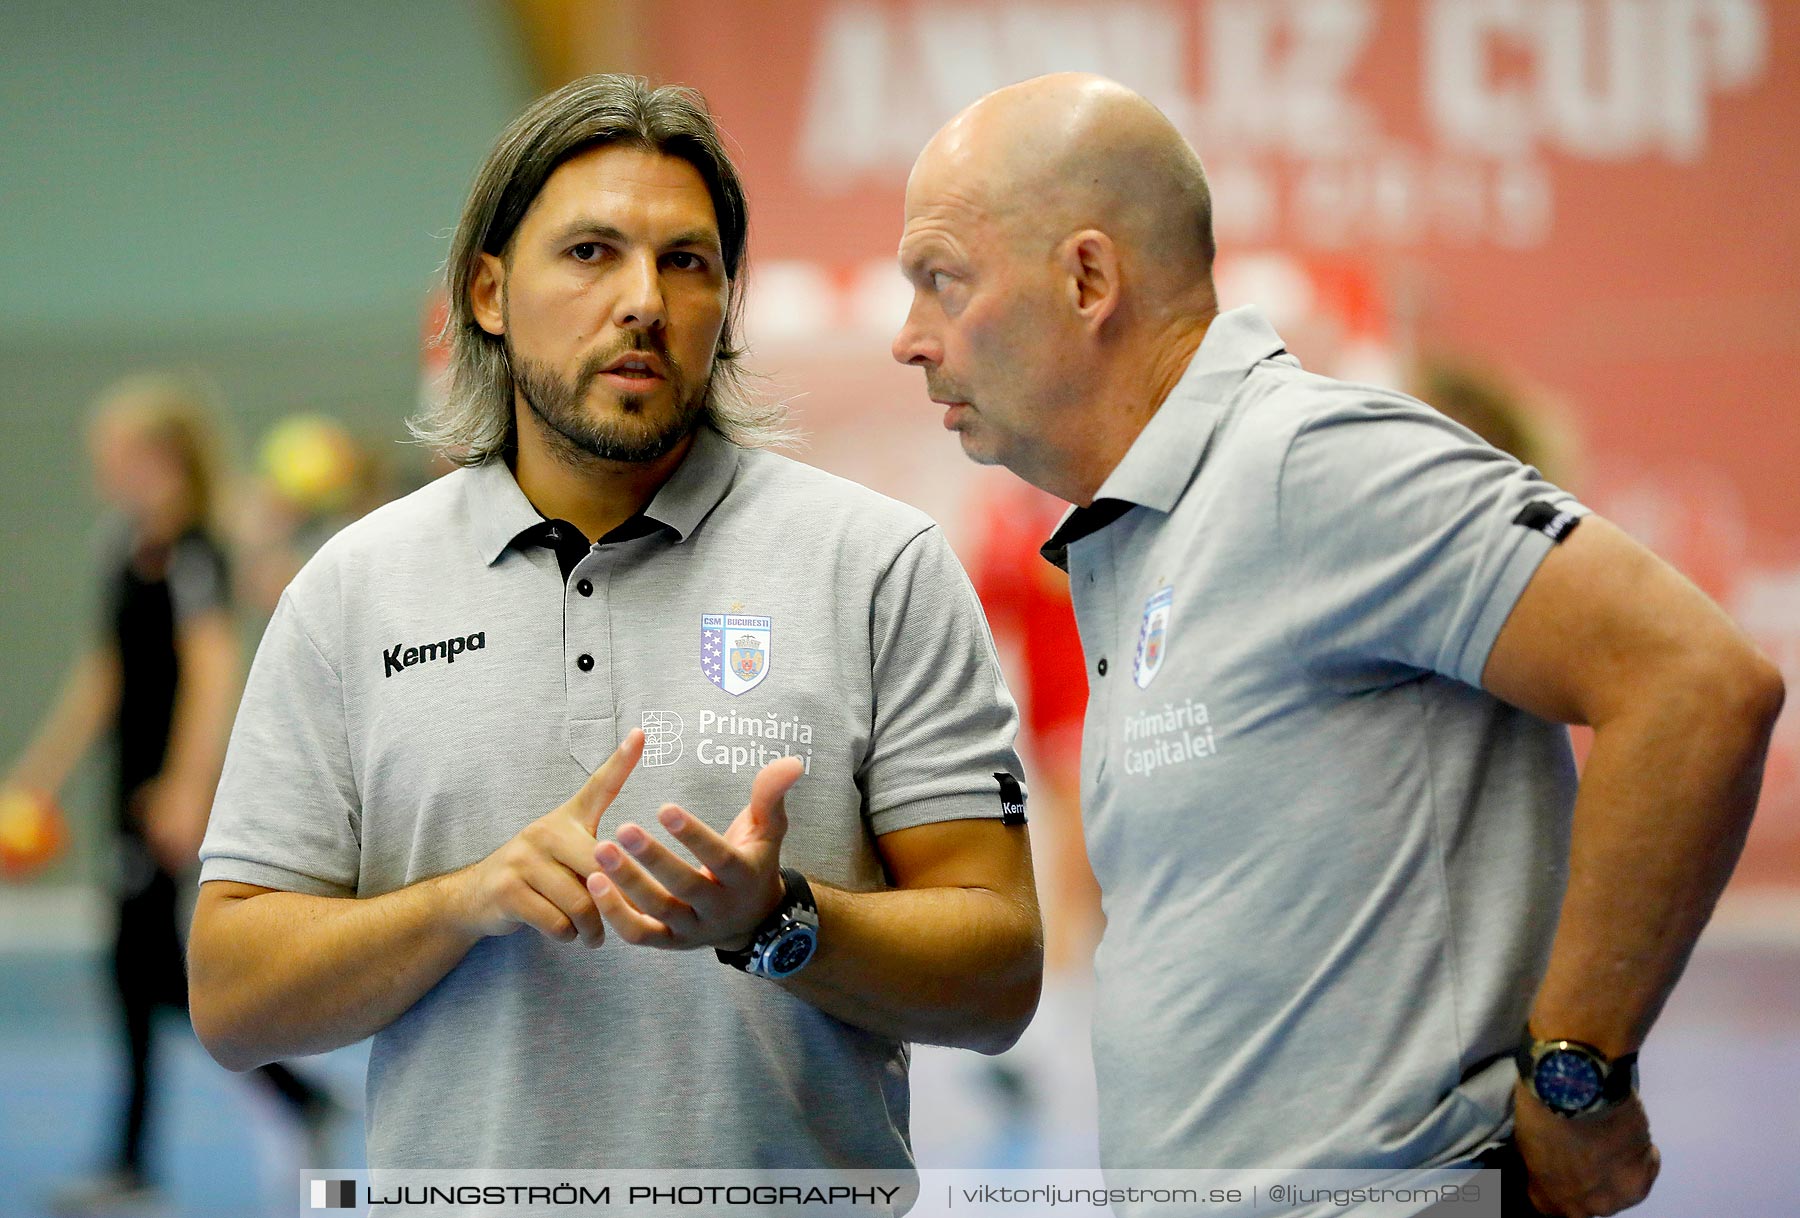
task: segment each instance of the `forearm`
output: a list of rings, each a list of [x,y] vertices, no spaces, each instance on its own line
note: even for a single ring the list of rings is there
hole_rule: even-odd
[[[1540,1034],[1585,1040],[1611,1055],[1637,1050],[1669,995],[1738,858],[1757,800],[1768,739],[1780,702],[1779,683],[1693,680],[1665,689],[1666,697],[1647,697],[1629,714],[1597,727],[1575,809],[1568,887],[1547,971],[1531,1011],[1531,1027]]]
[[[107,651],[95,649],[82,657],[67,676],[54,707],[7,778],[9,784],[56,793],[66,781],[69,774],[116,714],[118,702],[116,663]]]
[[[820,952],[804,971],[780,984],[810,1003],[851,1025],[901,1040],[951,1045],[996,1054],[1012,1044],[1029,1021],[1037,1005],[1042,971],[1042,936],[1035,909],[991,890],[975,888],[915,888],[866,893],[847,892],[813,884],[821,925]]]
[[[482,934],[467,924],[465,870],[425,881],[370,899],[330,898],[287,892],[263,892],[255,896],[215,899],[204,885],[190,941],[189,965],[192,1017],[196,1033],[218,1061],[238,1071],[281,1058],[324,1051],[359,1041],[393,1022],[459,963]]]

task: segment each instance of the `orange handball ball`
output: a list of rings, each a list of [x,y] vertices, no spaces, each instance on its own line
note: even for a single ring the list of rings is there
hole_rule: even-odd
[[[0,873],[11,879],[23,878],[44,869],[60,855],[67,839],[64,818],[54,799],[43,792],[14,789],[0,794]]]

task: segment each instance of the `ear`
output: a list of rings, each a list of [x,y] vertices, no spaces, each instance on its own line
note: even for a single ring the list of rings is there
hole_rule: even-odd
[[[470,305],[475,320],[486,333],[497,336],[505,333],[503,301],[506,269],[500,257],[482,251],[470,283]]]
[[[1099,326],[1119,309],[1122,286],[1118,250],[1112,238],[1102,231],[1089,229],[1072,234],[1063,242],[1058,255],[1066,280],[1068,301],[1079,317],[1086,322]]]

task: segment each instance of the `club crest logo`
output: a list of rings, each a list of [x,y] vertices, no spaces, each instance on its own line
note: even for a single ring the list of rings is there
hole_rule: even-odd
[[[1134,680],[1139,688],[1147,688],[1159,670],[1166,654],[1173,596],[1172,586],[1165,586],[1151,595],[1145,606],[1135,657]]]
[[[701,664],[703,673],[709,681],[730,695],[738,696],[756,687],[767,676],[771,662],[772,618],[732,613],[702,614],[701,647]]]

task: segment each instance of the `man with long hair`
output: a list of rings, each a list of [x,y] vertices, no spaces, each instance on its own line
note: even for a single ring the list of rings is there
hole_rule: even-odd
[[[285,593],[253,666],[208,835],[190,958],[196,1029],[217,1059],[235,1068],[372,1036],[369,1163],[382,1167],[908,1167],[905,1041],[1003,1050],[1031,1017],[1042,965],[1013,739],[1016,722],[974,594],[936,527],[916,511],[761,449],[784,434],[780,412],[740,393],[735,333],[748,234],[742,185],[697,94],[599,75],[544,97],[504,133],[477,177],[447,264],[454,370],[448,404],[416,427],[464,467],[348,528],[325,546]]]

